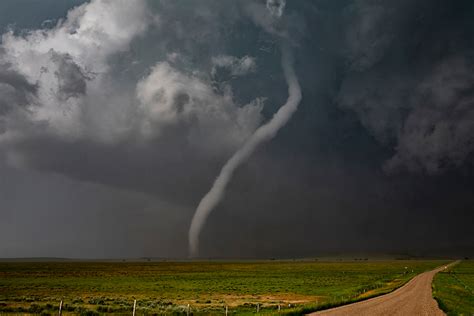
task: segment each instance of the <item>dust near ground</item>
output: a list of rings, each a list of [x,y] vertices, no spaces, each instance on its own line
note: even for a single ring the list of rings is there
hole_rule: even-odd
[[[429,316],[446,315],[439,308],[437,302],[433,299],[431,286],[434,275],[447,267],[443,266],[435,270],[423,273],[415,277],[404,286],[393,292],[385,295],[364,301],[324,311],[317,312],[309,315],[329,315],[333,316],[344,315],[362,315],[366,316],[385,315],[431,315]]]

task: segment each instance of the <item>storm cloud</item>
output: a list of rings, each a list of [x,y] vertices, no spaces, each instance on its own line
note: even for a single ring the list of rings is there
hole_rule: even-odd
[[[440,2],[431,3],[420,1],[409,3],[403,1],[392,4],[381,2],[359,1],[347,8],[349,20],[353,20],[353,28],[346,33],[347,55],[350,65],[348,76],[344,79],[338,98],[341,107],[355,112],[364,126],[382,143],[395,148],[395,155],[384,165],[388,172],[404,169],[414,172],[439,173],[468,164],[473,151],[474,136],[473,90],[473,48],[471,38],[472,26],[462,4],[452,5]]]
[[[49,0],[40,5],[30,0],[10,4],[8,16],[0,15],[2,31],[0,55],[0,220],[1,256],[29,256],[37,255],[93,257],[166,256],[186,256],[187,228],[200,197],[205,194],[222,165],[261,126],[269,121],[286,99],[286,86],[277,37],[289,37],[304,99],[298,112],[276,139],[259,149],[246,165],[239,167],[218,212],[212,214],[202,236],[202,256],[306,256],[328,251],[373,251],[452,252],[472,251],[473,238],[468,232],[472,217],[474,130],[474,42],[473,5],[469,2],[364,0],[272,1],[248,0],[230,1],[106,0],[76,1],[66,5]],[[70,227],[62,244],[54,243],[53,227]],[[31,233],[20,236],[7,227],[20,227],[22,222]],[[42,230],[35,229],[33,219],[46,216],[51,222],[41,220]],[[22,20],[26,10],[36,18]],[[79,202],[69,206],[68,198]],[[73,244],[78,253],[69,250]]]

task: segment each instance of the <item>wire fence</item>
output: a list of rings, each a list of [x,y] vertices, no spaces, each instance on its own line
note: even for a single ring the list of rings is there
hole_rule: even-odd
[[[179,313],[185,315],[189,316],[194,313],[198,313],[202,312],[198,306],[194,307],[190,304],[178,306],[180,309]],[[278,303],[280,304],[266,306],[265,312],[269,312],[271,307],[272,312],[280,313],[286,308],[292,308],[297,305],[292,304]],[[132,306],[128,312],[135,316],[139,314],[140,305],[138,300],[134,300]],[[251,303],[246,306],[253,306],[252,310],[257,314],[264,312],[262,303]],[[65,301],[61,300],[58,306],[58,313],[57,315],[61,316],[64,312],[68,312],[67,305]],[[234,312],[231,306],[227,305],[222,305],[222,314],[227,315],[237,312],[238,307]],[[212,313],[219,313],[218,309],[214,308]],[[124,310],[121,314],[127,314]],[[150,314],[145,312],[144,312],[141,314]]]

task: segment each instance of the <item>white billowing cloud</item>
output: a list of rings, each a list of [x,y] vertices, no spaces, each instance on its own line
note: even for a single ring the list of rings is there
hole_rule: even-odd
[[[67,138],[76,138],[84,136],[89,132],[89,126],[84,126],[83,113],[89,104],[98,102],[97,96],[86,93],[90,89],[104,93],[103,86],[109,70],[108,58],[116,53],[127,51],[132,40],[145,32],[150,23],[154,21],[148,12],[145,0],[94,0],[69,11],[67,18],[52,29],[31,31],[24,36],[17,36],[11,31],[2,36],[3,62],[10,64],[13,70],[25,77],[28,82],[37,86],[37,99],[27,107],[26,113],[32,122],[48,124],[51,132]]]
[[[245,56],[241,58],[238,58],[234,56],[224,55],[218,55],[220,56],[213,57],[212,60],[213,67],[212,72],[214,75],[217,71],[217,68],[223,68],[228,70],[232,76],[242,76],[256,71],[256,67],[257,67],[256,63],[255,58],[249,56]]]
[[[94,0],[89,3],[84,4],[69,11],[67,17],[64,21],[60,21],[56,27],[50,30],[40,30],[32,31],[26,37],[16,36],[10,32],[3,35],[3,46],[10,59],[16,60],[16,66],[24,73],[37,79],[48,53],[52,50],[60,54],[69,54],[78,65],[89,71],[102,72],[107,70],[107,58],[111,55],[128,49],[130,43],[135,37],[144,32],[153,20],[149,14],[145,0]]]
[[[153,24],[160,35],[161,21],[149,8],[146,0],[93,0],[69,11],[67,18],[50,29],[35,30],[19,36],[10,31],[3,35],[0,57],[0,64],[8,64],[12,70],[37,89],[28,104],[21,108],[21,125],[16,117],[0,117],[2,121],[0,128],[4,130],[0,137],[11,140],[13,136],[29,136],[34,126],[45,132],[65,140],[89,140],[108,143],[118,142],[124,139],[162,137],[165,129],[176,128],[181,137],[187,137],[190,144],[204,148],[211,147],[215,149],[233,149],[251,135],[261,122],[262,99],[257,99],[244,107],[234,103],[231,88],[227,86],[222,93],[216,92],[205,76],[185,72],[166,62],[153,62],[148,75],[144,78],[133,76],[119,83],[115,77],[120,68],[111,60],[113,56],[131,54],[132,41],[141,36],[147,36],[146,32]],[[255,70],[255,60],[248,56],[241,58],[221,56],[213,60],[215,67],[224,67],[237,77]],[[172,49],[165,57],[172,64],[187,57]],[[5,96],[15,95],[15,91],[4,83],[0,88],[0,93]],[[167,33],[162,35],[165,42],[177,35]],[[184,68],[193,68],[187,63]]]
[[[151,73],[137,84],[137,97],[140,102],[140,112],[143,118],[140,129],[145,136],[155,136],[168,126],[184,126],[190,130],[188,136],[192,144],[204,137],[209,145],[232,148],[248,138],[259,125],[262,118],[260,114],[263,103],[260,98],[242,107],[237,106],[233,100],[232,91],[227,91],[221,95],[216,93],[210,84],[196,75],[183,73],[176,69],[166,62],[161,62],[154,66]]]

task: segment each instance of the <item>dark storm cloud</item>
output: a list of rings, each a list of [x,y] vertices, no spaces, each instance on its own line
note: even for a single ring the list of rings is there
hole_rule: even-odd
[[[186,256],[187,228],[196,204],[212,183],[223,163],[258,126],[270,118],[287,97],[275,35],[285,33],[293,40],[296,71],[303,88],[303,102],[295,117],[274,141],[262,147],[250,161],[238,170],[224,200],[203,231],[203,256],[305,256],[327,251],[459,252],[472,249],[472,190],[473,132],[472,6],[468,0],[451,3],[443,1],[287,1],[280,25],[270,23],[266,1],[115,1],[95,0],[68,13],[53,10],[48,0],[47,9],[39,10],[35,26],[19,19],[12,32],[6,32],[2,39],[0,77],[0,202],[1,230],[0,256]],[[20,235],[14,229],[24,223],[27,233]],[[62,237],[58,242],[56,228]]]
[[[0,251],[2,257],[29,257],[33,256],[44,257],[63,257],[112,258],[155,256],[181,257],[185,255],[184,247],[179,246],[185,244],[187,225],[187,213],[185,209],[169,204],[147,195],[90,183],[81,183],[59,175],[34,172],[26,170],[13,169],[0,165],[0,198],[1,202],[0,223]],[[171,231],[168,226],[175,227]]]
[[[455,4],[436,1],[399,2],[379,1],[358,1],[345,10],[352,27],[346,33],[347,60],[349,64],[349,73],[344,80],[338,97],[340,106],[356,113],[365,127],[382,143],[393,148],[396,154],[385,164],[387,171],[405,170],[435,174],[469,164],[474,148],[473,68],[472,21],[472,3],[460,1]]]
[[[20,107],[26,107],[34,98],[37,89],[35,85],[30,83],[20,74],[11,69],[9,63],[0,63],[0,134],[4,133],[8,130],[9,117],[16,114],[16,110]]]
[[[0,114],[4,115],[8,112],[12,110],[16,106],[26,106],[29,102],[29,96],[35,94],[36,90],[35,85],[31,84],[27,81],[25,77],[11,69],[11,65],[4,63],[5,64],[0,63],[0,84],[1,90],[0,94],[2,97],[0,101]]]
[[[90,78],[86,75],[79,65],[76,64],[73,59],[69,55],[65,54],[58,54],[53,51],[51,54],[51,58],[54,63],[58,66],[55,75],[58,81],[58,91],[62,99],[67,99],[71,97],[78,97],[82,95],[86,94],[87,82]],[[45,71],[49,71],[46,68]]]

